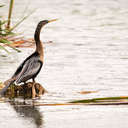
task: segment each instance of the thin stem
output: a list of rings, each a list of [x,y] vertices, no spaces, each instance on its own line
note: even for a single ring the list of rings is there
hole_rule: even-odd
[[[18,23],[16,23],[12,28],[11,27],[9,31],[12,31],[18,26],[26,19],[33,13],[36,11],[34,10],[31,12],[29,12],[31,13],[21,19]]]
[[[5,28],[10,29],[11,18],[13,6],[14,4],[14,0],[10,0],[10,4],[8,16],[8,20],[7,27]]]

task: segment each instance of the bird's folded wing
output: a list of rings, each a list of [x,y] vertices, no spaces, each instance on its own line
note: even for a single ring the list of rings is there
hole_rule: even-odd
[[[30,79],[39,72],[39,71],[41,67],[42,66],[40,61],[39,60],[31,59],[27,61],[26,61],[21,71],[17,77],[16,83],[18,83],[26,81]]]

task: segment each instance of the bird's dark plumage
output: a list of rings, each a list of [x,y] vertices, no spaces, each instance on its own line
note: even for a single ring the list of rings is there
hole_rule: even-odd
[[[16,83],[18,84],[22,82],[26,82],[28,80],[32,78],[34,79],[40,71],[41,68],[43,63],[40,59],[39,54],[36,52],[35,52],[30,56],[22,63],[13,76],[14,77],[16,77]]]
[[[44,20],[39,22],[36,29],[34,36],[35,41],[36,45],[36,49],[35,52],[25,59],[22,63],[17,69],[13,76],[3,84],[7,85],[0,91],[0,95],[4,95],[4,94],[10,85],[14,83],[15,81],[18,84],[22,82],[24,82],[24,84],[27,80],[32,79],[34,81],[35,81],[35,77],[37,76],[41,69],[43,64],[43,55],[44,57],[43,49],[43,45],[40,40],[40,32],[42,27],[46,24],[53,21],[57,21],[55,20],[57,19],[49,21],[48,20]]]

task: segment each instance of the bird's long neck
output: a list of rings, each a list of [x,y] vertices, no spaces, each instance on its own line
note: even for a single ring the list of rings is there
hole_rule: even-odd
[[[40,58],[43,62],[44,54],[43,47],[43,43],[41,43],[40,38],[40,34],[42,26],[43,25],[38,24],[37,28],[36,29],[34,37],[36,45],[36,52],[38,52],[40,56]]]

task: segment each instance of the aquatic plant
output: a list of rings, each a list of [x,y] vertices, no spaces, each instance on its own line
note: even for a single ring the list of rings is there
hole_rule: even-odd
[[[18,27],[21,23],[31,15],[34,11],[30,12],[29,14],[25,16],[18,22],[13,26],[11,28],[11,20],[12,12],[14,4],[14,0],[10,0],[9,12],[8,13],[8,18],[7,20],[3,20],[1,15],[0,18],[0,49],[2,49],[9,53],[9,51],[4,47],[7,46],[17,51],[18,52],[19,52],[21,51],[14,47],[16,46],[12,44],[16,44],[14,42],[18,41],[17,42],[17,46],[19,43],[19,46],[21,42],[19,36],[17,39],[18,34],[14,32],[14,29]],[[0,9],[3,9],[1,8],[5,6],[4,5],[0,5]],[[22,42],[23,44],[23,41],[21,38]]]

